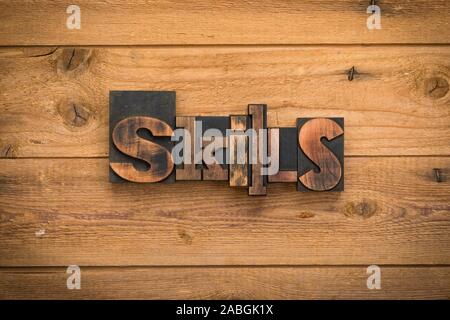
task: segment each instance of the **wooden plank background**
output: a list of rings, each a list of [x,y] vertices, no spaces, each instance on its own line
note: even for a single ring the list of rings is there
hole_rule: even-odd
[[[345,117],[346,133],[345,155],[450,155],[450,118],[449,105],[450,97],[445,90],[434,86],[435,79],[448,80],[450,64],[450,46],[366,47],[362,46],[340,47],[309,47],[296,46],[292,47],[248,48],[225,47],[151,48],[93,48],[83,49],[61,48],[2,48],[0,54],[0,68],[5,70],[1,82],[2,93],[0,137],[0,150],[12,157],[106,157],[108,152],[108,90],[175,90],[177,94],[177,114],[182,115],[224,115],[246,113],[248,103],[268,103],[268,126],[295,126],[296,117],[332,116]],[[354,64],[360,72],[352,82],[348,81],[346,73]]]
[[[417,299],[449,299],[450,293],[447,280],[450,276],[450,267],[414,267],[382,266],[382,290],[368,290],[366,284],[366,267],[356,266],[335,267],[297,266],[295,267],[172,267],[88,267],[82,269],[81,290],[67,290],[65,268],[58,267],[46,268],[1,268],[0,273],[0,298],[31,299],[38,297],[48,299],[113,299],[117,298],[132,299],[184,299],[188,297],[194,299],[354,299],[401,299],[405,297]],[[41,290],[48,287],[51,290]]]
[[[175,298],[252,299],[409,298],[450,299],[450,69],[450,3],[444,0],[377,1],[382,11],[382,29],[369,31],[366,27],[368,1],[210,1],[80,1],[82,30],[66,30],[66,1],[0,1],[0,299],[9,298]],[[176,90],[178,115],[224,115],[245,113],[247,103],[268,103],[268,126],[295,126],[296,117],[335,116],[346,118],[346,190],[342,193],[298,193],[292,184],[269,184],[267,197],[248,197],[246,191],[229,188],[226,182],[179,182],[173,185],[113,185],[108,182],[108,95],[110,90]],[[65,267],[74,264],[82,266],[82,290],[67,290]],[[367,290],[366,267],[377,263],[382,269],[382,290]],[[347,81],[347,71],[354,65],[357,71],[353,81]],[[441,182],[435,181],[434,168],[440,168]]]
[[[448,16],[450,5],[447,0],[407,0],[400,2],[396,0],[382,0],[376,2],[381,5],[383,32],[374,32],[366,28],[368,0],[274,0],[245,1],[239,0],[135,0],[131,1],[111,0],[76,0],[82,11],[82,27],[80,31],[66,29],[67,15],[65,11],[69,3],[61,0],[1,0],[2,23],[0,27],[0,35],[1,43],[7,45],[161,45],[188,44],[205,45],[214,44],[306,44],[326,43],[330,44],[393,43],[449,44],[450,32]]]
[[[450,175],[450,157],[351,157],[346,159],[346,190],[342,193],[303,194],[295,191],[295,184],[269,184],[267,197],[248,197],[246,190],[230,188],[226,182],[178,182],[172,185],[111,184],[108,180],[108,159],[4,159],[0,161],[1,185],[0,201],[3,211],[0,257],[3,266],[44,266],[76,264],[86,266],[117,265],[274,265],[300,264],[341,265],[365,264],[372,261],[382,264],[450,264],[449,207],[450,181],[438,183],[434,180],[432,167],[443,168],[443,175]],[[41,229],[46,233],[37,236]]]

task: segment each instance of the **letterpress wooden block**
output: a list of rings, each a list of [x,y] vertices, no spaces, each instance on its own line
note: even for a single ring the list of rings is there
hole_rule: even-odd
[[[297,189],[300,191],[343,191],[344,187],[344,118],[297,118],[298,140],[299,145],[298,152],[298,176]]]
[[[184,128],[185,134],[183,140],[183,164],[177,166],[176,171],[176,180],[201,180],[201,168],[198,168],[195,155],[201,151],[201,145],[197,144],[195,139],[199,139],[196,134],[196,117],[176,117],[176,124],[177,128]]]
[[[297,157],[298,141],[297,128],[293,127],[294,128],[269,128],[269,153],[272,149],[272,143],[276,144],[275,150],[278,150],[279,172],[276,174],[268,176],[268,182],[297,182]],[[272,154],[270,154],[271,158]]]
[[[248,136],[244,134],[247,127],[247,116],[240,115],[230,116],[231,133],[229,139],[229,186],[243,187],[249,185],[248,168]]]
[[[202,180],[213,180],[218,181],[222,180],[226,181],[229,177],[228,168],[226,164],[227,142],[226,135],[227,129],[230,129],[230,117],[220,116],[197,116],[196,120],[201,122],[203,139],[203,154],[208,153],[209,158],[213,159],[215,163],[206,163],[204,158],[203,160],[202,173]]]
[[[251,184],[249,187],[249,195],[266,195],[267,176],[263,174],[263,162],[267,164],[267,157],[265,156],[267,151],[267,128],[267,106],[260,104],[250,104],[248,107],[248,113],[251,119],[250,124],[253,133],[249,145],[249,153],[251,161],[250,172],[250,180]]]
[[[117,182],[130,181],[135,182],[175,182],[171,152],[173,145],[171,138],[175,124],[175,92],[163,91],[110,91],[110,114],[109,118],[110,142],[109,156],[110,164],[110,182]]]

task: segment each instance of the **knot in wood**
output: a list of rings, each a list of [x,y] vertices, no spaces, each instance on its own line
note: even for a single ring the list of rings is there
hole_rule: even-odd
[[[64,48],[60,54],[58,64],[58,68],[64,72],[69,72],[78,69],[82,66],[86,65],[89,60],[90,54],[90,49],[68,48]]]
[[[87,108],[79,104],[71,102],[66,103],[62,102],[58,107],[58,112],[63,119],[65,124],[71,127],[80,127],[85,126],[88,122],[91,115],[91,111]]]
[[[448,93],[449,89],[449,84],[447,80],[441,77],[432,77],[425,80],[425,94],[430,97],[430,98],[435,99],[443,98]]]

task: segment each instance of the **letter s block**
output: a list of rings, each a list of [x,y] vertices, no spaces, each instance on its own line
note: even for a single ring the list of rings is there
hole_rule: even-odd
[[[175,125],[175,92],[143,91],[110,91],[109,130],[110,138],[109,145],[110,175],[110,182],[175,182],[174,164],[171,153],[173,145],[171,138]]]
[[[298,144],[297,191],[344,191],[344,118],[299,118],[297,121]]]

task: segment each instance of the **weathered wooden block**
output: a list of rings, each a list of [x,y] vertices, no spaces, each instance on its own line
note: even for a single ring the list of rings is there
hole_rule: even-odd
[[[110,135],[109,151],[110,169],[110,182],[122,182],[126,181],[137,182],[174,182],[175,178],[171,153],[173,145],[170,139],[175,127],[175,116],[176,112],[175,99],[175,92],[169,91],[110,91],[109,125]]]
[[[216,162],[212,164],[208,164],[203,161],[202,170],[202,179],[206,180],[225,181],[229,179],[228,167],[226,163],[227,145],[227,141],[226,137],[227,129],[230,129],[230,117],[220,116],[197,116],[195,121],[201,121],[202,127],[202,136],[204,137],[202,142],[204,150],[203,151],[211,150],[211,156]],[[204,136],[206,134],[212,138],[210,140]],[[217,137],[212,130],[212,129],[217,132]],[[220,141],[216,141],[215,139],[221,139]]]
[[[249,154],[252,159],[249,173],[251,178],[250,179],[251,184],[249,187],[249,195],[266,195],[267,176],[262,174],[263,164],[261,161],[262,157],[264,159],[264,163],[267,163],[265,155],[267,150],[267,132],[263,130],[267,128],[267,106],[262,104],[248,104],[248,113],[250,117],[250,123],[251,127],[254,131],[249,144]],[[262,138],[263,144],[259,143]]]
[[[186,135],[183,139],[183,155],[184,159],[183,164],[177,166],[176,171],[176,180],[201,180],[202,176],[201,168],[198,167],[195,161],[195,154],[201,151],[202,146],[195,142],[198,137],[196,135],[196,117],[192,116],[187,117],[176,117],[176,124],[177,128],[184,128],[187,134],[191,138],[187,139]]]
[[[270,153],[272,143],[276,144],[275,150],[278,150],[279,171],[277,174],[268,176],[268,182],[297,182],[297,169],[298,139],[297,128],[293,127],[294,128],[269,128],[269,144],[268,149]],[[271,158],[274,155],[270,154]]]
[[[343,191],[344,187],[344,118],[297,118],[298,140],[299,148],[297,148],[298,152],[298,176],[297,189],[300,191]]]
[[[244,115],[232,115],[230,118],[231,133],[229,139],[229,156],[230,160],[229,167],[229,185],[235,187],[245,187],[249,185],[248,160],[248,136],[244,134],[248,124],[248,117]]]
[[[344,125],[343,118],[298,118],[296,128],[272,128],[267,132],[267,106],[260,104],[248,104],[248,115],[233,115],[229,117],[193,116],[175,117],[175,92],[113,91],[110,95],[110,181],[115,182],[127,181],[138,182],[172,182],[176,180],[229,180],[229,186],[249,187],[249,195],[265,195],[267,182],[297,182],[298,191],[343,191],[344,136]],[[185,129],[183,140],[177,143],[176,148],[171,140],[175,127]],[[279,163],[279,171],[271,176],[266,176],[268,167],[273,167],[273,163]],[[271,164],[267,160],[267,152],[271,152]],[[176,175],[173,169],[176,162],[177,166]],[[228,129],[232,133],[227,137]]]

